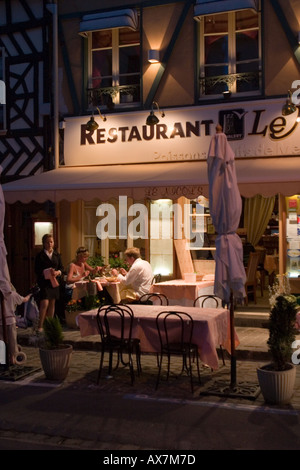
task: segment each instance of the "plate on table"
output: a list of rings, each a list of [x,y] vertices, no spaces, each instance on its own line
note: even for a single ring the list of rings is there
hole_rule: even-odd
[[[109,282],[118,282],[118,277],[108,277],[105,279]]]

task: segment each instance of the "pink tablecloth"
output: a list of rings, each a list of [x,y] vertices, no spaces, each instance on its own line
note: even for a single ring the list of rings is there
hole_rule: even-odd
[[[213,294],[214,280],[194,282],[187,282],[182,279],[173,280],[159,283],[157,283],[151,286],[151,292],[159,293],[163,294],[167,297],[169,301],[169,305],[193,306],[193,302],[198,296],[206,294]],[[204,305],[210,307],[210,306],[214,307],[216,304],[208,305]]]
[[[202,362],[214,369],[218,369],[218,357],[216,348],[221,344],[229,353],[231,349],[230,338],[230,322],[229,311],[225,309],[201,308],[187,307],[177,306],[176,310],[185,312],[190,314],[194,321],[194,329],[192,341],[198,345],[200,358]],[[131,307],[134,313],[134,322],[132,335],[140,339],[142,352],[158,352],[160,348],[159,340],[156,325],[156,317],[159,312],[171,309],[164,306],[133,304]],[[81,336],[98,335],[97,319],[96,321],[97,309],[78,314],[77,320],[80,330]],[[237,347],[239,343],[237,335],[235,335],[235,343]]]
[[[119,282],[109,282],[105,279],[95,280],[97,279],[91,281],[96,284],[98,292],[103,290],[103,287],[105,287],[112,298],[114,303],[119,303],[121,299],[119,293]],[[88,295],[88,281],[80,281],[75,283],[72,293],[72,299],[77,300]]]

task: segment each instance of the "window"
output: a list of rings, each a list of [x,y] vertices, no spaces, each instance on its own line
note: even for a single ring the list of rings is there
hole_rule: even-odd
[[[0,135],[6,133],[6,96],[5,75],[5,71],[4,67],[5,61],[5,53],[4,48],[0,48]]]
[[[129,28],[115,28],[96,31],[89,33],[89,75],[90,79],[89,88],[89,106],[114,105],[127,105],[140,103],[140,33]]]
[[[260,16],[256,11],[248,9],[239,11],[202,16],[200,22],[200,63],[199,86],[199,94],[200,98],[209,97],[217,97],[225,91],[229,91],[233,94],[238,94],[241,96],[254,95],[259,93],[261,89],[261,76],[260,71],[261,67],[260,52],[260,30],[259,26]]]

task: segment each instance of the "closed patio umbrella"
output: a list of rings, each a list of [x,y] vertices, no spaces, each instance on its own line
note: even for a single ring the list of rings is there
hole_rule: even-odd
[[[217,235],[216,241],[215,272],[214,294],[222,300],[224,304],[230,305],[231,345],[231,386],[235,386],[236,382],[235,334],[234,331],[234,301],[241,302],[245,296],[245,290],[244,285],[246,281],[246,275],[243,263],[243,248],[241,240],[236,231],[239,225],[242,208],[242,202],[237,183],[235,164],[235,156],[220,125],[216,126],[216,134],[212,139],[209,148],[207,160],[208,169],[209,191],[209,200],[210,212]]]
[[[5,313],[6,305],[5,300],[5,296],[9,295],[11,290],[9,269],[7,263],[7,252],[4,240],[4,231],[5,209],[5,202],[2,187],[0,183],[0,288],[1,308],[0,327],[2,331],[2,335],[1,352],[2,350],[3,342],[5,346],[5,365],[8,366],[8,340],[6,324]],[[2,172],[2,167],[0,167],[0,175]]]

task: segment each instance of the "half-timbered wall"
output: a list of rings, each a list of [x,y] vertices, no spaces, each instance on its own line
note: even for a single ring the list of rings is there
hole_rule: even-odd
[[[2,183],[18,178],[39,173],[46,169],[51,168],[52,155],[51,122],[51,91],[52,87],[51,72],[51,55],[50,51],[52,22],[52,16],[46,6],[46,0],[0,0],[0,47],[4,48],[5,54],[6,115],[6,134],[0,136],[0,163],[2,167]]]

